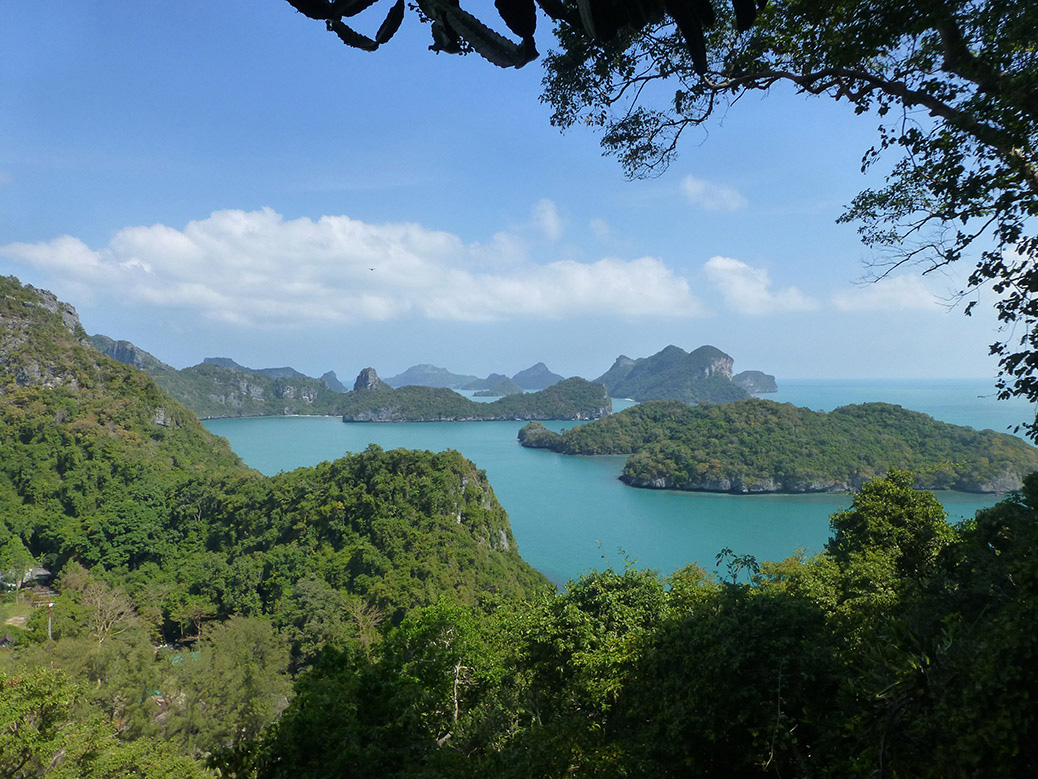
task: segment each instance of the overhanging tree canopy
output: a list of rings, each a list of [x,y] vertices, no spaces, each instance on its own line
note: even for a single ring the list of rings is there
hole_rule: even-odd
[[[714,24],[716,17],[710,0],[494,0],[497,13],[510,31],[521,39],[517,44],[492,29],[477,17],[461,8],[458,0],[418,0],[406,4],[431,26],[434,51],[450,53],[476,52],[499,67],[522,67],[538,56],[534,40],[538,7],[554,22],[592,40],[610,42],[622,34],[635,33],[668,17],[679,29],[700,74],[706,69],[705,29]],[[378,0],[286,0],[297,10],[310,18],[325,22],[328,30],[335,33],[345,45],[372,52],[389,41],[398,30],[405,12],[405,0],[396,0],[373,38],[361,34],[342,20],[356,16],[374,4]],[[766,0],[732,0],[739,31],[747,29],[754,23],[758,3],[762,7]]]
[[[702,124],[749,90],[766,90],[784,82],[803,92],[847,103],[856,113],[881,116],[878,141],[863,157],[863,171],[890,154],[898,155],[882,187],[861,192],[839,220],[857,222],[864,243],[878,252],[873,268],[879,277],[911,264],[927,273],[965,258],[976,263],[962,290],[963,298],[987,284],[998,296],[996,308],[1005,336],[990,348],[1000,359],[1002,396],[1019,395],[1038,402],[1038,231],[1035,226],[1038,204],[1038,3],[1004,0],[773,0],[757,14],[752,0],[712,6],[708,0],[536,0],[554,22],[558,48],[546,56],[543,100],[554,108],[553,123],[564,129],[578,122],[600,128],[605,153],[617,156],[629,177],[658,175],[670,164],[683,131]],[[495,7],[522,43],[513,44],[461,9],[455,0],[419,0],[415,6],[433,26],[434,50],[454,52],[476,51],[496,64],[520,66],[535,56],[533,0],[496,0]],[[342,15],[369,7],[374,0],[288,0],[296,8],[338,31]],[[1031,437],[1038,437],[1038,421],[1025,426]],[[402,0],[390,12],[403,14]]]

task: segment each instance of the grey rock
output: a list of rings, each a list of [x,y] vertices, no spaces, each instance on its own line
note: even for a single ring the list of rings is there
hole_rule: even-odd
[[[354,384],[354,391],[370,391],[389,386],[379,378],[375,369],[371,367],[367,367],[360,372]]]

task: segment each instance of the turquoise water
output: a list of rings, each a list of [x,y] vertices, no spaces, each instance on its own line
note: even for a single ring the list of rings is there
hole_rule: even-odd
[[[768,496],[736,496],[637,490],[618,482],[624,457],[569,457],[545,451],[524,449],[515,441],[520,422],[380,424],[344,424],[337,418],[278,417],[206,421],[208,429],[227,438],[246,463],[269,475],[363,450],[371,441],[385,448],[456,449],[485,470],[510,520],[523,557],[559,585],[591,568],[622,567],[626,560],[667,573],[695,561],[712,570],[717,552],[726,547],[764,559],[782,559],[800,548],[818,552],[828,538],[828,514],[850,503],[850,495]],[[1027,404],[994,401],[986,382],[834,382],[808,380],[780,382],[783,391],[768,397],[824,410],[855,401],[881,400],[924,411],[946,421],[1003,431],[1027,418]],[[958,493],[938,493],[952,520],[967,517],[996,498]],[[557,430],[572,424],[559,422],[547,425]]]

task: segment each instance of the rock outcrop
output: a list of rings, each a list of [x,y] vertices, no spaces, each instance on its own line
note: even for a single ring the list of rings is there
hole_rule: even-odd
[[[97,350],[121,363],[126,364],[147,372],[156,371],[176,370],[148,352],[125,340],[116,340],[101,334],[95,334],[90,337],[91,342]]]
[[[649,400],[676,399],[693,404],[730,402],[748,397],[747,391],[732,382],[733,358],[715,347],[707,345],[700,347],[689,353],[674,345],[669,345],[659,352],[646,358],[632,359],[623,354],[618,357],[611,368],[595,381],[605,385],[611,397],[631,398],[640,402]]]
[[[346,393],[348,389],[337,377],[334,371],[328,371],[320,377],[320,380],[330,389],[335,392]]]
[[[739,372],[732,377],[732,381],[737,385],[741,387],[751,394],[760,394],[778,392],[778,387],[776,381],[775,376],[754,370]]]
[[[543,362],[539,362],[531,367],[517,373],[512,377],[512,381],[524,390],[540,390],[562,381],[564,377],[550,371]]]
[[[357,392],[368,392],[380,389],[389,389],[389,385],[384,382],[379,378],[375,369],[371,367],[367,367],[362,370],[355,381],[353,389]]]

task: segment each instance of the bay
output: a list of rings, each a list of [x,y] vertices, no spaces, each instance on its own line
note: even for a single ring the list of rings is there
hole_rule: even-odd
[[[643,490],[627,487],[618,480],[624,457],[574,457],[519,447],[516,438],[521,422],[345,424],[337,417],[269,417],[207,420],[205,424],[213,432],[226,438],[245,463],[269,475],[360,451],[372,442],[384,448],[455,449],[484,469],[502,505],[507,509],[521,555],[559,586],[589,570],[632,563],[669,573],[692,562],[714,570],[716,554],[725,547],[761,560],[780,560],[801,549],[808,553],[820,551],[829,537],[828,515],[851,502],[851,495],[737,496]],[[767,397],[820,410],[866,401],[893,402],[949,422],[1002,431],[1033,417],[1033,409],[1021,401],[996,401],[992,382],[968,380],[879,381],[781,380],[780,391]],[[953,522],[970,517],[997,497],[943,491],[937,494]],[[547,425],[557,431],[573,423],[555,422]],[[618,410],[630,403],[619,399],[613,405]]]

